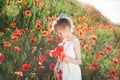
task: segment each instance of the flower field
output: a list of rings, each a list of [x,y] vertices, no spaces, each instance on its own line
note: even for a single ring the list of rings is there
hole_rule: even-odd
[[[55,33],[52,29],[52,24],[55,19],[61,14],[59,13],[66,13],[73,21],[74,22],[73,33],[79,39],[81,47],[82,59],[83,65],[80,65],[82,73],[82,80],[120,80],[120,26],[117,25],[112,23],[91,6],[86,4],[79,3],[75,0],[6,0],[2,1],[2,0],[0,2],[0,80],[55,80],[54,78],[53,69],[58,58],[55,56],[57,53],[57,50],[61,49],[57,47],[58,43],[62,42],[62,38]],[[57,49],[55,52],[54,49]]]

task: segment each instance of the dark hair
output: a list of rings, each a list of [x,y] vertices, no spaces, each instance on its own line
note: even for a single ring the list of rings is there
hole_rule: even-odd
[[[61,14],[56,20],[53,24],[53,27],[55,31],[59,28],[61,29],[65,29],[67,27],[72,28],[73,24],[72,20],[65,15],[66,14]]]

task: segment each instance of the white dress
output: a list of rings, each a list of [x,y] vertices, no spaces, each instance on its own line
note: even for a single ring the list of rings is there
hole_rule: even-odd
[[[81,71],[80,66],[75,64],[69,63],[60,62],[59,67],[60,70],[61,68],[62,72],[62,80],[82,80],[81,73]],[[72,40],[67,42],[63,45],[64,47],[64,52],[66,55],[67,56],[73,58],[75,58],[75,53],[73,48],[74,46],[74,42],[79,39],[75,38]],[[64,44],[63,43],[63,42],[59,44],[60,45]]]

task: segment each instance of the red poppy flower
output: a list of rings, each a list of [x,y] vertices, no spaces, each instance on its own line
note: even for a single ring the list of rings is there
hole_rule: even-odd
[[[55,48],[56,51],[60,53],[64,51],[64,47],[63,46],[59,46]]]
[[[46,10],[49,11],[51,10],[50,7],[47,7]]]
[[[84,44],[83,41],[80,41],[80,46],[82,46]]]
[[[114,69],[110,69],[110,71],[109,71],[112,76],[115,76],[116,74],[116,70]]]
[[[48,31],[42,31],[42,35],[45,36],[49,35],[48,34]]]
[[[44,56],[39,56],[38,63],[39,65],[43,65],[41,64],[46,61],[46,57]]]
[[[53,50],[50,51],[50,56],[53,57],[59,56],[58,55],[57,51]]]
[[[118,56],[119,57],[120,57],[120,53],[116,55]]]
[[[83,31],[79,30],[78,32],[78,36],[83,36],[84,32],[83,34]]]
[[[91,48],[87,45],[84,45],[84,49],[87,51],[91,50],[89,49]]]
[[[94,71],[95,69],[95,67],[91,66],[89,68],[90,71]]]
[[[23,64],[21,68],[21,71],[29,71],[31,67],[31,65],[29,64]]]
[[[114,76],[114,80],[119,80],[117,76]]]
[[[48,26],[51,30],[52,28],[52,23],[49,23]],[[50,18],[47,18],[48,21]]]
[[[33,43],[37,40],[35,38],[31,38],[30,41],[30,43]]]
[[[11,40],[14,41],[18,41],[19,37],[18,39],[18,36],[12,36]]]
[[[94,35],[90,38],[95,41],[98,40],[97,36]]]
[[[26,16],[30,16],[31,15],[31,11],[27,10],[25,12]]]
[[[42,27],[42,25],[38,23],[35,25],[36,30],[37,29],[41,29]]]
[[[21,0],[17,0],[18,3],[21,3],[23,1]]]
[[[4,54],[1,54],[0,52],[0,63],[2,63],[4,59]]]
[[[34,0],[34,4],[37,5],[38,5],[39,1],[40,0]]]
[[[54,20],[52,21],[56,20],[56,17],[55,16],[52,16],[51,20]]]
[[[36,50],[37,47],[31,47],[32,52],[33,51],[37,51]]]
[[[7,0],[8,3],[9,1],[9,3],[13,1],[11,0]]]
[[[63,53],[61,53],[58,57],[58,61],[63,62],[65,57],[67,56]]]
[[[104,56],[104,52],[103,51],[99,51],[98,53],[100,56]]]
[[[94,55],[94,59],[97,60],[99,59],[99,55]]]
[[[119,60],[117,59],[113,59],[113,63],[116,67],[119,63]]]
[[[23,36],[23,34],[24,30],[22,29],[18,30],[15,30],[13,33],[13,35],[19,36]]]
[[[45,68],[45,66],[40,65],[39,68],[40,70]]]
[[[14,29],[17,25],[16,22],[14,22],[11,24]]]
[[[25,31],[23,29],[19,29],[19,31],[23,33]]]
[[[50,54],[51,50],[45,50],[45,54]]]
[[[85,43],[86,45],[90,45],[90,41],[86,41]]]
[[[52,43],[52,36],[48,36],[48,40],[47,41],[48,43]]]
[[[47,42],[50,43],[52,43],[52,38],[48,38]]]
[[[5,27],[3,30],[4,33],[7,31]]]
[[[23,5],[24,6],[26,7],[27,6],[27,2],[24,2]]]
[[[89,32],[90,34],[94,34],[95,30],[94,32],[94,28],[90,27],[89,28]]]
[[[109,54],[111,51],[111,50],[110,46],[106,46],[106,50]]]
[[[94,63],[91,65],[95,68],[98,68],[98,63]]]
[[[4,41],[4,47],[10,47],[11,45],[8,41]]]
[[[62,80],[62,70],[61,69],[56,73],[58,74],[57,78],[59,79],[57,80]]]
[[[78,39],[81,41],[82,41],[85,39],[83,38]]]
[[[19,71],[15,71],[14,74],[20,77],[23,77],[23,73],[21,71],[17,72]]]
[[[55,64],[53,63],[51,64],[50,64],[49,68],[50,70],[54,70]]]
[[[63,39],[61,36],[57,36],[56,38],[56,42],[59,43],[60,43],[64,40]]]
[[[43,3],[41,3],[40,6],[42,8],[46,5]]]
[[[15,46],[14,49],[15,52],[20,52],[20,48],[17,46]]]

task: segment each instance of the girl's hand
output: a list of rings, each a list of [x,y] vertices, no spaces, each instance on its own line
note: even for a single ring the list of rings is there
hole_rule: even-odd
[[[54,70],[54,77],[57,78],[59,77],[58,71],[56,70]]]
[[[67,57],[65,57],[63,62],[67,63],[71,62],[69,60],[69,57],[65,56]]]

